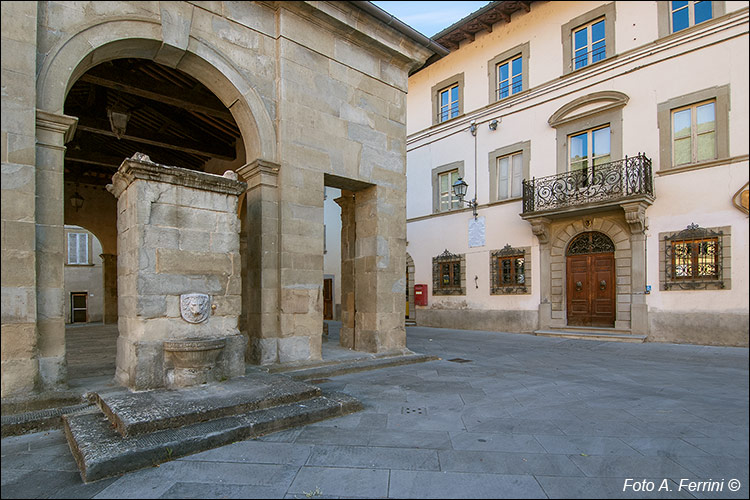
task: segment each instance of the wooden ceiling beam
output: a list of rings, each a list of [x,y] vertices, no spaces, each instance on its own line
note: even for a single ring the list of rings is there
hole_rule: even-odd
[[[228,109],[219,107],[210,101],[204,94],[186,89],[176,93],[174,86],[161,84],[156,82],[145,82],[141,79],[134,78],[129,75],[117,75],[116,79],[108,76],[103,75],[101,71],[95,72],[96,68],[81,76],[81,81],[144,98],[150,99],[184,109],[233,121],[234,120]]]
[[[229,161],[236,159],[235,151],[231,148],[222,146],[214,141],[201,143],[172,137],[164,134],[154,133],[147,130],[140,130],[129,126],[121,139],[183,152],[191,154],[196,154]],[[116,137],[107,120],[80,116],[76,131],[85,132],[112,137]]]

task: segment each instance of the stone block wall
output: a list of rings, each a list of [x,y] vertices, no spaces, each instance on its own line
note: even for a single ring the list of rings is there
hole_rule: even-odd
[[[245,190],[245,184],[229,178],[156,164],[144,159],[125,160],[115,176],[110,189],[118,199],[118,252],[119,330],[116,377],[120,383],[136,390],[162,387],[169,367],[164,358],[163,341],[170,339],[204,338],[227,338],[227,343],[217,363],[219,375],[227,378],[244,374],[245,339],[238,331],[238,320],[241,310],[241,269],[239,253],[239,220],[237,216],[238,195]],[[210,314],[205,321],[196,323],[187,322],[181,315],[180,295],[192,293],[207,294],[210,298]]]
[[[37,341],[35,205],[36,201],[35,156],[35,134],[36,102],[35,79],[37,2],[5,2],[0,4],[2,28],[2,125],[0,151],[2,162],[1,198],[2,208],[2,336],[1,358],[2,374],[0,379],[2,398],[25,394],[39,386],[39,346]],[[6,52],[17,55],[13,58],[6,56]]]

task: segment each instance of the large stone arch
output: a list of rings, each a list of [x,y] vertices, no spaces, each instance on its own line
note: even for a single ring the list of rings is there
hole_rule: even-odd
[[[168,4],[162,10],[161,19],[118,16],[99,17],[96,21],[74,28],[47,53],[37,78],[36,165],[36,254],[37,258],[36,321],[38,356],[35,364],[38,368],[35,386],[44,391],[65,387],[67,381],[65,343],[63,267],[65,255],[64,237],[64,159],[65,143],[72,139],[77,118],[63,115],[66,96],[73,84],[87,71],[100,63],[119,58],[143,58],[166,64],[193,76],[215,94],[230,111],[241,133],[248,164],[262,162],[276,164],[278,151],[274,121],[259,93],[255,90],[257,77],[241,72],[229,58],[207,42],[190,34],[192,16],[187,23],[174,23],[174,16],[165,15],[164,9],[182,9],[184,5]]]
[[[153,19],[105,19],[81,28],[69,37],[59,42],[46,58],[37,80],[37,108],[52,114],[62,114],[67,93],[77,79],[94,66],[112,59],[128,57],[158,60],[164,43],[161,23]],[[241,132],[248,156],[248,161],[255,159],[277,162],[277,143],[273,120],[254,87],[253,76],[241,73],[226,56],[204,41],[189,37],[184,53],[173,67],[189,74],[201,82],[218,97],[231,112]]]
[[[632,268],[630,230],[618,220],[610,216],[591,216],[567,222],[551,228],[550,247],[550,298],[552,313],[552,327],[566,327],[565,295],[566,271],[565,259],[566,251],[571,241],[581,233],[593,231],[602,233],[609,237],[615,246],[615,260],[617,285],[616,298],[617,307],[615,325],[616,329],[631,330],[631,272]]]

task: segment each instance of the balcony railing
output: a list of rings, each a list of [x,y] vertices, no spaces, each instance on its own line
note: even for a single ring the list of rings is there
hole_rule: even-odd
[[[523,181],[523,213],[553,210],[596,202],[617,200],[637,195],[653,195],[651,160],[640,153],[637,156],[582,169],[555,175]]]

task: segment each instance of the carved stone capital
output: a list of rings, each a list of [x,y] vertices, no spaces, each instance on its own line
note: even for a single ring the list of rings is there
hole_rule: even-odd
[[[549,243],[550,227],[550,220],[546,218],[536,218],[534,219],[530,219],[529,221],[532,227],[532,231],[534,235],[538,238],[540,244],[544,245]]]
[[[260,186],[278,187],[278,174],[280,166],[276,163],[260,159],[257,159],[252,162],[240,167],[236,171],[248,185],[248,191]]]
[[[77,117],[70,116],[62,114],[51,113],[37,108],[36,113],[36,125],[38,130],[51,135],[45,138],[50,140],[44,140],[43,143],[50,146],[59,146],[72,140],[75,132],[78,121]],[[57,137],[61,135],[63,139],[62,144],[58,143]]]
[[[622,207],[625,213],[625,219],[630,227],[631,233],[638,234],[645,232],[647,228],[647,219],[645,215],[645,212],[648,205],[641,202],[634,202],[636,203],[623,204]]]

